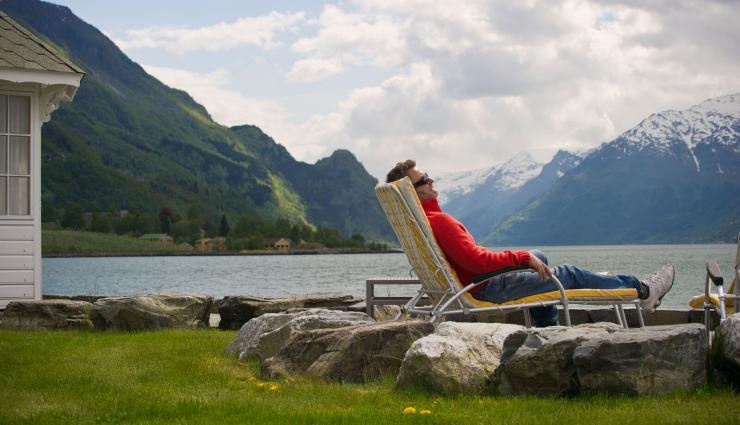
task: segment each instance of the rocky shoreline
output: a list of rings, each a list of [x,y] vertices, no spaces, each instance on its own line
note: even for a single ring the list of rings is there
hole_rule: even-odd
[[[133,253],[121,252],[117,253],[103,252],[81,252],[59,253],[43,253],[42,258],[65,258],[108,257],[148,257],[171,256],[201,256],[205,257],[214,256],[268,256],[291,255],[334,255],[357,254],[393,254],[402,253],[403,251],[399,249],[376,250],[336,249],[321,249],[319,250],[302,250],[288,251],[258,250],[246,252],[143,252]]]
[[[392,320],[400,310],[398,306],[376,306],[376,320],[366,314],[364,300],[345,295],[278,298],[231,296],[216,301],[210,296],[174,293],[170,294],[145,294],[121,297],[79,296],[50,296],[45,300],[11,302],[0,316],[0,328],[22,330],[57,330],[136,331],[179,328],[201,328],[212,326],[215,318],[219,328],[239,330],[224,352],[241,360],[256,356],[261,361],[263,378],[305,375],[333,381],[362,383],[389,374],[396,376],[396,388],[421,387],[443,394],[476,394],[564,396],[587,393],[628,394],[640,395],[701,388],[708,383],[722,382],[737,385],[740,375],[740,312],[720,323],[714,316],[715,338],[710,352],[703,321],[703,311],[681,310],[659,310],[645,316],[647,327],[626,329],[613,323],[616,319],[608,309],[571,310],[574,327],[524,328],[522,312],[478,318],[465,318],[468,322],[446,321],[435,327],[424,320]]]

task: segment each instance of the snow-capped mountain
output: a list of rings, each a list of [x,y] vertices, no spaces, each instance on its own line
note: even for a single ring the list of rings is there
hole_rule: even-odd
[[[439,192],[438,201],[443,207],[449,200],[469,193],[474,190],[479,186],[490,176],[496,172],[498,166],[491,167],[483,168],[479,169],[462,171],[444,175],[435,178],[434,183],[435,190]]]
[[[451,174],[435,180],[435,188],[439,193],[440,203],[444,209],[462,221],[473,235],[477,237],[483,236],[504,218],[528,201],[543,193],[561,176],[580,162],[581,156],[564,151],[559,151],[548,164],[541,163],[533,159],[529,153],[519,153],[504,163],[493,167]]]
[[[620,137],[631,143],[633,147],[640,148],[651,145],[656,146],[666,146],[671,142],[679,140],[684,142],[691,149],[711,137],[719,134],[724,144],[736,144],[738,133],[737,125],[740,114],[740,94],[733,94],[711,99],[709,99],[684,111],[670,110],[651,115],[635,127],[623,133]]]
[[[648,149],[658,152],[671,153],[675,151],[673,145],[677,143],[683,143],[690,152],[698,173],[702,169],[695,153],[696,148],[702,144],[713,143],[727,146],[736,152],[740,151],[740,127],[738,123],[740,119],[740,94],[733,94],[707,100],[686,110],[681,111],[669,110],[651,115],[633,128],[625,132],[613,142],[625,153],[642,151]]]
[[[707,242],[732,240],[740,229],[740,93],[710,99],[683,111],[671,110],[653,114],[615,139],[592,151],[579,165],[568,172],[541,196],[521,208],[491,231],[482,241],[489,244],[567,244],[677,242]]]
[[[489,185],[497,191],[504,191],[513,190],[521,186],[529,180],[537,176],[545,165],[534,160],[529,153],[523,152],[516,155],[504,163],[496,166],[474,170],[463,171],[442,176],[435,180],[435,188],[439,193],[439,201],[442,206],[446,205],[449,201],[473,192],[483,185]]]

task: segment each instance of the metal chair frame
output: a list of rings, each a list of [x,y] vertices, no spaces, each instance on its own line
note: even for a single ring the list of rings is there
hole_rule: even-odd
[[[618,323],[624,327],[628,327],[623,305],[628,304],[635,305],[640,326],[645,326],[638,299],[599,299],[585,298],[569,299],[563,286],[557,277],[553,275],[552,279],[560,294],[559,299],[482,307],[470,307],[463,302],[463,297],[475,287],[483,284],[493,278],[510,274],[535,270],[525,267],[513,268],[489,275],[483,280],[471,283],[461,288],[451,274],[446,258],[441,258],[441,250],[432,248],[430,237],[422,229],[422,225],[411,211],[411,207],[395,184],[379,184],[376,189],[381,205],[389,220],[393,225],[392,213],[382,201],[379,190],[391,190],[397,194],[403,205],[402,211],[405,219],[416,224],[423,235],[424,250],[431,254],[436,269],[432,271],[435,276],[440,276],[445,283],[446,289],[433,289],[422,286],[416,295],[407,301],[397,319],[406,314],[429,315],[431,323],[436,323],[445,316],[455,314],[469,314],[523,310],[527,327],[531,327],[532,321],[529,311],[530,308],[557,305],[562,305],[567,327],[572,325],[569,308],[571,303],[590,305],[613,305]],[[431,306],[417,306],[422,297],[432,300]],[[404,236],[392,225],[395,234],[403,246]],[[380,305],[368,288],[368,298],[375,305]],[[406,177],[397,183],[410,185],[410,180]],[[404,251],[413,266],[413,261],[405,246]],[[374,284],[383,283],[378,279],[374,279]]]
[[[724,293],[724,279],[722,275],[718,264],[715,260],[711,260],[706,263],[706,275],[704,289],[704,320],[706,331],[708,344],[711,344],[711,310],[718,312],[720,323],[727,318],[726,307],[726,302],[731,301],[736,314],[740,305],[740,273],[740,232],[737,237],[737,247],[732,287],[734,284],[734,293]],[[718,302],[716,305],[711,302],[711,295],[716,295],[711,292],[710,282],[715,286]]]

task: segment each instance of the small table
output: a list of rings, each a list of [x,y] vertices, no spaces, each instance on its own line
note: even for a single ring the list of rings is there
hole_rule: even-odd
[[[412,297],[391,297],[387,296],[383,297],[379,296],[375,296],[375,285],[420,285],[418,278],[390,277],[386,277],[382,278],[370,278],[366,280],[366,311],[369,316],[374,319],[374,306],[379,305],[405,305]]]

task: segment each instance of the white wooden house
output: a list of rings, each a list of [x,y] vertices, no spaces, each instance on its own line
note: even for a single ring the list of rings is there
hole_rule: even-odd
[[[5,14],[0,11],[0,310],[11,301],[21,299],[41,299],[42,272],[41,267],[40,179],[41,139],[41,125],[48,120],[61,101],[71,101],[76,92],[84,73],[80,68]]]

